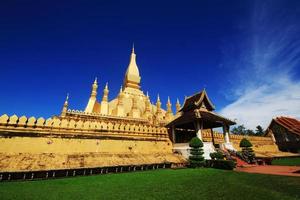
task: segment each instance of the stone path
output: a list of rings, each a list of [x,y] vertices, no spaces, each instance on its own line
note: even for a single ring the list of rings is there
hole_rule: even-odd
[[[300,170],[300,166],[285,166],[267,165],[259,165],[255,166],[251,165],[253,166],[237,167],[236,170],[237,171],[250,173],[269,174],[276,175],[293,176],[300,177]],[[292,173],[296,171],[299,171],[298,173]]]

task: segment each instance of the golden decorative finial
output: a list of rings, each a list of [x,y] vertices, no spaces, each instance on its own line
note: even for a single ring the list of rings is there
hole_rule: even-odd
[[[159,93],[157,97],[157,102],[160,102],[160,98]]]
[[[180,103],[178,98],[177,97],[176,108],[176,113],[178,113],[181,107]]]
[[[63,108],[61,114],[62,117],[65,117],[68,109],[68,104],[69,94],[68,92],[63,106]]]
[[[108,90],[108,82],[106,82],[105,89],[106,90]]]
[[[167,103],[170,104],[170,97],[168,95]]]
[[[134,48],[134,44],[133,42],[132,50],[132,54],[135,54]]]
[[[68,102],[69,98],[69,94],[68,92],[66,98],[65,102]]]
[[[94,84],[97,84],[97,77],[95,77]]]
[[[120,88],[120,93],[122,93],[123,89],[122,84]]]

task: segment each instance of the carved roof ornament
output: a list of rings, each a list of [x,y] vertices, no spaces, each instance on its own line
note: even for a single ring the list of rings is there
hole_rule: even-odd
[[[197,118],[201,118],[201,114],[199,109],[195,109],[194,111],[196,119]]]

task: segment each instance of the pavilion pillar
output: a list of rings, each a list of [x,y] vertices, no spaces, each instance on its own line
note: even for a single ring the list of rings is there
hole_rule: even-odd
[[[176,127],[172,126],[171,129],[172,139],[174,144],[176,141],[175,128]]]
[[[225,124],[223,126],[223,131],[224,139],[225,143],[230,143],[229,134],[229,126]]]
[[[201,121],[196,121],[196,136],[202,141],[203,140],[202,136],[203,122]]]
[[[210,130],[211,134],[212,140],[213,145],[215,145],[214,134],[212,127]]]

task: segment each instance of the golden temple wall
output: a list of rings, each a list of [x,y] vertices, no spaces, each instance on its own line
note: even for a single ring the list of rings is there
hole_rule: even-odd
[[[116,140],[108,139],[110,140],[88,139],[83,139],[77,138],[75,139],[39,137],[13,137],[11,138],[0,138],[0,152],[2,153],[6,152],[13,153],[63,153],[88,153],[93,152],[100,153],[139,153],[143,154],[160,153],[168,153],[172,152],[172,144],[165,141],[158,141],[154,142],[150,141],[126,140]]]
[[[53,118],[46,120],[42,118],[36,119],[33,117],[30,118],[4,115],[0,117],[0,171],[38,170],[45,169],[54,169],[103,166],[116,165],[123,165],[146,164],[168,162],[182,162],[181,158],[172,154],[172,144],[168,137],[167,129],[161,127],[144,125],[132,122],[132,123],[117,122],[93,121],[88,120],[84,121],[78,120]]]
[[[253,147],[252,147],[255,152],[279,152],[279,150],[277,146],[273,140],[271,136],[261,137],[263,136],[251,136],[235,135],[231,134],[229,135],[230,139],[230,143],[231,141],[233,145],[236,150],[241,150],[239,146],[240,141],[245,137],[252,143]],[[224,143],[224,136],[222,133],[214,132],[214,137],[215,143],[221,144]],[[212,138],[210,130],[207,130],[203,131],[203,140],[209,142],[213,141],[212,140]]]

